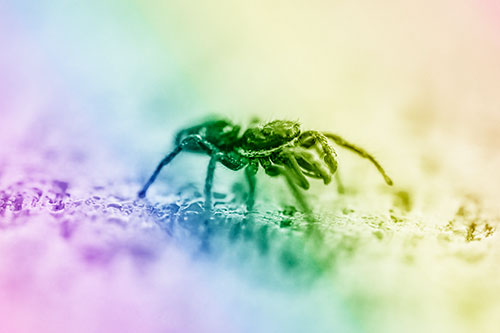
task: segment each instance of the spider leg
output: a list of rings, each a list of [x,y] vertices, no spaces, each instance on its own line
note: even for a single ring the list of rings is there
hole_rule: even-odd
[[[275,177],[279,175],[280,173],[278,169],[273,166],[271,161],[270,161],[269,157],[263,157],[258,159],[266,174],[267,174],[272,177]]]
[[[259,160],[266,173],[271,176],[274,177],[281,175],[285,177],[287,183],[290,188],[292,193],[303,212],[310,215],[311,210],[307,201],[300,190],[297,186],[294,178],[290,171],[284,167],[277,166],[272,164],[269,158],[260,158]]]
[[[218,158],[218,154],[214,154],[212,155],[211,155],[207,170],[207,174],[206,177],[204,190],[205,198],[205,210],[207,211],[211,210],[212,205],[211,201],[212,193],[213,181],[216,164]]]
[[[206,211],[210,211],[212,207],[212,201],[211,203],[212,193],[213,181],[216,164],[221,154],[219,152],[217,148],[211,143],[204,139],[198,135],[192,135],[185,138],[182,142],[182,144],[187,145],[191,145],[196,144],[200,146],[203,150],[210,154],[210,158],[209,163],[207,169],[207,173],[205,181],[204,191],[205,197],[205,202],[204,206]]]
[[[281,174],[285,177],[286,181],[303,212],[308,214],[312,211],[311,210],[308,203],[303,194],[296,185],[295,180],[293,176],[290,171],[285,168],[280,168],[280,174]]]
[[[337,189],[338,193],[342,194],[345,193],[345,188],[343,184],[342,180],[338,171],[335,174],[335,180],[337,184]]]
[[[148,189],[150,186],[156,179],[162,168],[168,164],[180,153],[182,149],[182,145],[179,145],[169,154],[160,162],[155,170],[151,176],[143,187],[138,193],[138,197],[140,198],[144,198]]]
[[[208,141],[202,139],[199,135],[191,135],[182,140],[182,141],[178,146],[159,163],[155,170],[151,176],[143,187],[138,193],[138,198],[144,198],[149,187],[153,184],[156,179],[162,168],[169,164],[187,145],[197,144],[208,153],[211,154],[218,150]]]
[[[337,154],[334,148],[330,144],[325,136],[321,132],[315,131],[306,131],[301,135],[300,139],[301,145],[307,148],[312,146],[317,143],[320,147],[316,146],[318,152],[323,154],[323,158],[325,162],[328,166],[332,175],[337,169]]]
[[[392,179],[387,175],[385,171],[375,158],[370,154],[362,148],[359,147],[353,144],[348,142],[341,137],[337,135],[330,133],[323,133],[324,136],[334,141],[335,143],[356,153],[362,157],[367,159],[371,161],[383,177],[385,181],[388,185],[393,185]]]
[[[331,180],[331,176],[328,171],[321,163],[314,154],[307,150],[301,147],[298,147],[293,150],[296,159],[299,164],[305,171],[303,171],[304,174],[311,177],[323,179],[325,185],[329,184]]]
[[[256,177],[256,174],[258,170],[258,160],[251,160],[245,170],[245,174],[249,185],[249,192],[247,202],[247,211],[252,211],[254,206],[255,200]]]
[[[310,185],[308,181],[304,175],[294,155],[290,152],[284,152],[277,158],[285,167],[298,185],[305,190],[309,189]]]

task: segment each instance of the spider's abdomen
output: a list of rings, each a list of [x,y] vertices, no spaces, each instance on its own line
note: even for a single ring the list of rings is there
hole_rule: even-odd
[[[183,139],[190,135],[198,135],[218,148],[222,150],[232,149],[237,140],[241,128],[224,119],[213,119],[189,128],[184,129],[178,132],[176,136],[176,145],[179,145]],[[195,145],[196,146],[189,146],[188,150],[195,152],[199,151],[203,151],[199,146]]]
[[[276,120],[257,127],[252,127],[246,130],[241,139],[241,147],[246,150],[267,150],[279,147],[291,141],[300,135],[301,132],[299,123],[291,121]]]

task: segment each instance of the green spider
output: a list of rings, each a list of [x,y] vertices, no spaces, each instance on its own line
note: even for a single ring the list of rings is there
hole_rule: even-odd
[[[154,172],[138,194],[139,198],[144,198],[149,187],[154,182],[162,168],[168,164],[182,151],[208,154],[210,158],[204,189],[206,210],[211,210],[211,194],[215,168],[217,162],[234,171],[244,168],[249,187],[249,193],[247,201],[247,207],[250,212],[253,208],[255,200],[256,174],[260,165],[270,177],[284,176],[296,200],[304,211],[309,212],[309,207],[300,188],[307,190],[310,185],[306,177],[322,179],[325,185],[330,182],[337,169],[337,154],[329,139],[338,145],[348,149],[371,161],[384,178],[385,182],[390,186],[394,183],[374,157],[361,148],[346,141],[338,135],[311,130],[301,131],[299,122],[294,121],[276,120],[260,125],[256,124],[250,127],[240,136],[241,127],[223,119],[208,120],[195,126],[180,130],[177,134],[175,140],[176,148],[160,162]]]

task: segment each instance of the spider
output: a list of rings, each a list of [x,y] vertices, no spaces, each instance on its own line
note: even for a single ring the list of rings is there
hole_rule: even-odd
[[[252,210],[255,202],[256,174],[260,164],[267,175],[274,177],[283,175],[298,203],[304,211],[311,212],[300,188],[307,190],[310,185],[307,177],[321,179],[327,186],[337,169],[337,154],[329,139],[342,147],[346,148],[371,161],[383,177],[388,186],[394,183],[374,157],[363,149],[345,140],[336,134],[324,133],[315,130],[301,131],[299,122],[294,121],[276,120],[262,124],[252,124],[240,137],[241,127],[223,119],[207,120],[198,125],[180,130],[175,137],[175,148],[158,165],[153,173],[138,194],[139,198],[144,198],[148,189],[154,182],[162,168],[167,165],[182,151],[208,154],[210,158],[204,187],[205,205],[206,210],[211,210],[211,196],[215,168],[217,161],[232,170],[236,171],[245,167],[245,173],[249,186],[249,192],[247,202],[248,211]]]

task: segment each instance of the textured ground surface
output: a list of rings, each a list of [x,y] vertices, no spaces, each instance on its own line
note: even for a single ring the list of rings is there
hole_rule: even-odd
[[[499,237],[500,167],[500,96],[497,91],[500,80],[500,12],[495,1],[460,2],[449,0],[395,1],[242,1],[226,0],[196,1],[117,0],[113,1],[9,0],[0,2],[0,304],[0,332],[498,332],[500,307]],[[207,157],[181,154],[161,175],[144,201],[136,201],[136,193],[161,157],[171,149],[175,132],[215,111],[244,126],[255,116],[264,121],[284,119],[301,121],[304,129],[336,132],[374,154],[396,183],[390,189],[368,162],[339,148],[339,173],[347,191],[340,195],[335,187],[314,183],[306,195],[315,212],[317,236],[306,237],[304,219],[283,181],[258,173],[257,212],[247,217],[242,206],[247,192],[243,174],[216,168],[213,215],[206,215],[201,208]]]
[[[209,215],[203,212],[198,183],[171,190],[159,184],[149,200],[136,200],[135,193],[141,184],[133,181],[97,181],[93,178],[76,177],[89,161],[74,160],[56,152],[48,155],[31,152],[31,159],[11,163],[6,156],[2,169],[0,197],[0,272],[2,326],[12,332],[53,331],[99,332],[112,330],[125,332],[204,331],[330,331],[335,328],[345,332],[436,331],[495,331],[499,303],[498,260],[500,253],[497,235],[498,219],[483,208],[480,199],[467,195],[448,208],[449,218],[415,211],[414,197],[406,191],[379,187],[361,192],[348,187],[343,196],[330,187],[321,197],[312,196],[321,237],[306,237],[304,216],[285,203],[293,197],[284,195],[281,200],[260,200],[257,213],[247,217],[243,210],[244,191],[228,188],[215,194],[215,211]],[[268,189],[268,196],[276,198],[287,188],[278,186],[278,190]],[[56,178],[54,168],[62,170]]]

